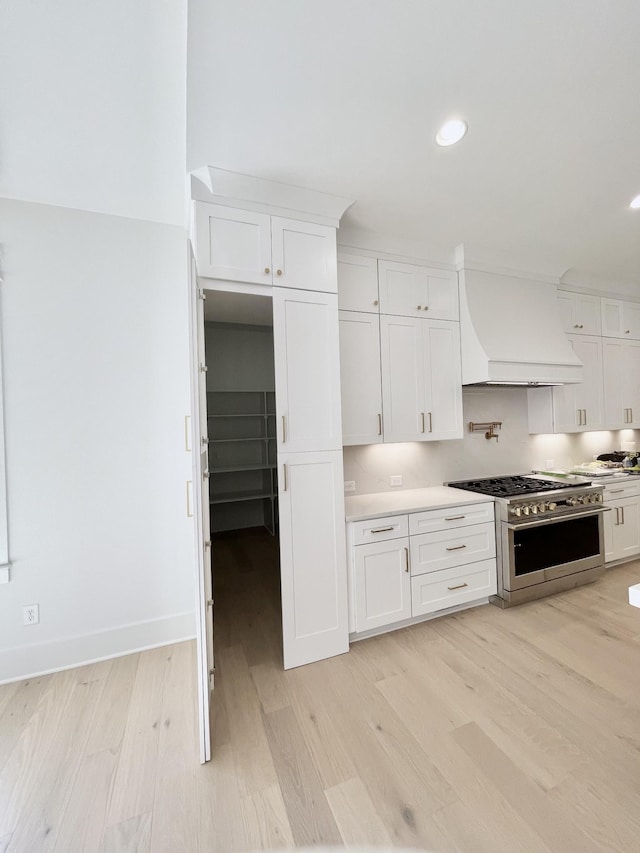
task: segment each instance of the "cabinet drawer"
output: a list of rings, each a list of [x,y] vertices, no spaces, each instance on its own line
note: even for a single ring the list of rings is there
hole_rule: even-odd
[[[411,581],[412,591],[412,616],[417,616],[487,597],[496,593],[497,580],[495,560],[489,559],[462,567],[458,567],[423,575],[412,577]]]
[[[443,509],[431,510],[413,514],[409,516],[411,535],[427,533],[434,531],[462,527],[490,522],[494,523],[494,502],[484,502],[486,503],[463,505]]]
[[[353,535],[352,541],[354,545],[359,545],[403,537],[408,535],[408,517],[405,515],[380,518],[357,522],[353,523],[352,531]]]
[[[606,485],[604,489],[604,503],[610,503],[628,497],[640,496],[640,477],[636,482],[635,478],[630,482],[624,482],[617,484]]]
[[[438,531],[411,537],[410,552],[411,572],[412,576],[450,568],[495,557],[495,529],[492,522],[467,528]]]

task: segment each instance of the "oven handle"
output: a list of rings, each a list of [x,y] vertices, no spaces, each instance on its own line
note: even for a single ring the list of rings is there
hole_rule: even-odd
[[[558,516],[551,516],[530,522],[515,524],[505,522],[507,530],[518,530],[527,529],[540,526],[548,523],[553,520],[562,521],[589,517],[606,512],[611,511],[611,507],[603,507],[587,512],[581,512]]]

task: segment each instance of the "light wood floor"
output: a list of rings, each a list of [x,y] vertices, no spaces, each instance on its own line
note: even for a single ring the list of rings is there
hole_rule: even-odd
[[[612,570],[598,584],[508,611],[484,606],[355,644],[348,655],[284,673],[280,662],[277,557],[274,539],[255,535],[243,543],[230,537],[216,543],[216,667],[214,760],[203,768],[197,763],[194,644],[186,643],[0,688],[0,853],[152,851],[225,853],[306,845],[372,843],[468,853],[583,853],[640,851],[640,611],[626,605],[627,587],[640,579],[640,561]]]

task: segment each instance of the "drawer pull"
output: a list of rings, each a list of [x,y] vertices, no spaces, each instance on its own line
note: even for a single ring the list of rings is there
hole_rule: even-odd
[[[461,544],[461,545],[449,547],[446,548],[447,551],[453,551],[463,549],[467,547],[466,544]]]
[[[409,556],[409,548],[405,547],[404,549],[405,553],[405,572],[409,573],[410,569]]]
[[[467,516],[463,515],[456,515],[458,516],[446,517],[443,519],[446,521],[450,521],[463,519]]]
[[[615,494],[624,492],[624,489],[613,489],[615,490],[610,490],[609,494]]]
[[[372,529],[371,528],[370,533],[375,534],[385,532],[393,531],[395,527],[391,526],[388,526],[390,527],[385,527],[376,529]]]
[[[453,586],[448,586],[447,589],[451,591],[462,588],[469,586],[466,582],[461,584]]]

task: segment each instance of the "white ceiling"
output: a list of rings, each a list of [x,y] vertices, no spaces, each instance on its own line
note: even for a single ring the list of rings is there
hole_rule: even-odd
[[[640,190],[640,61],[639,57],[640,5],[636,0],[542,0],[527,3],[510,0],[269,0],[189,0],[188,169],[207,164],[358,199],[345,218],[346,225],[431,246],[454,247],[461,242],[478,252],[527,258],[545,268],[568,269],[624,283],[640,283],[640,211],[630,211],[627,204]],[[434,144],[435,131],[444,120],[457,113],[469,122],[469,135],[456,147],[441,149]]]

